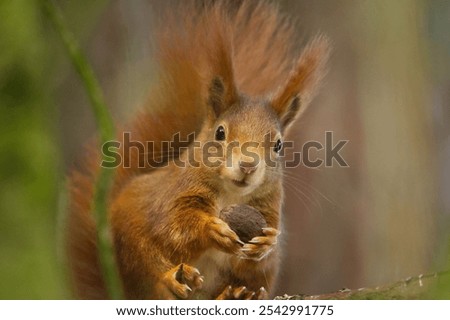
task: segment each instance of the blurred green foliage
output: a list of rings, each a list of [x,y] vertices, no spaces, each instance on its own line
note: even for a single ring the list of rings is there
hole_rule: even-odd
[[[54,299],[71,297],[68,292],[61,260],[58,254],[62,249],[58,235],[58,217],[61,213],[59,202],[64,185],[64,176],[59,145],[58,112],[52,94],[55,83],[56,72],[61,73],[68,65],[59,41],[46,20],[39,0],[5,0],[0,3],[0,174],[0,299]],[[66,3],[72,22],[89,20],[78,25],[77,32],[85,34],[94,23],[95,17],[104,1],[95,2],[81,1]]]
[[[61,170],[55,119],[56,111],[50,95],[51,57],[44,30],[38,1],[0,1],[0,28],[1,32],[0,49],[0,140],[0,165],[1,169],[0,174],[0,258],[0,298],[21,299],[61,298],[65,296],[61,269],[57,262],[56,249],[56,228],[57,196],[61,183]]]

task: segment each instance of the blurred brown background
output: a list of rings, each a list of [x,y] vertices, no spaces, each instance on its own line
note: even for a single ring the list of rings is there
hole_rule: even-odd
[[[280,10],[297,21],[299,39],[292,39],[301,43],[321,31],[331,38],[334,47],[328,75],[320,93],[299,122],[294,133],[299,146],[310,139],[324,142],[325,131],[334,131],[334,139],[349,140],[342,153],[349,166],[312,169],[302,167],[290,169],[286,189],[284,262],[277,293],[324,293],[347,287],[353,288],[383,284],[410,276],[446,268],[450,225],[450,58],[450,2],[442,0],[377,0],[373,1],[279,0]],[[15,14],[17,19],[35,19],[24,28],[35,27],[43,53],[39,53],[42,68],[35,72],[47,96],[39,98],[52,106],[44,110],[48,116],[37,118],[45,129],[49,144],[53,145],[42,158],[42,169],[54,168],[53,186],[47,190],[50,203],[47,207],[46,219],[37,219],[35,226],[42,224],[43,232],[51,234],[43,244],[46,255],[31,255],[30,265],[51,264],[49,268],[42,268],[41,281],[30,281],[33,291],[21,284],[15,292],[1,292],[1,297],[44,298],[69,297],[57,256],[53,252],[56,245],[58,201],[64,205],[63,179],[65,173],[82,151],[82,146],[96,131],[85,93],[54,33],[39,11],[39,5],[18,1],[27,11]],[[82,44],[99,78],[108,103],[116,120],[125,122],[143,102],[155,76],[152,58],[153,44],[151,38],[153,14],[161,1],[67,1],[57,1],[64,11],[70,27]],[[21,265],[23,254],[37,250],[27,242],[36,242],[31,237],[21,245],[15,242],[29,213],[40,202],[32,202],[24,208],[21,222],[6,215],[12,215],[13,203],[27,191],[18,190],[16,195],[10,195],[2,211],[4,228],[9,230],[8,241],[0,243],[0,253],[7,253],[13,260],[0,267],[0,277],[14,279],[35,278],[28,269],[23,269],[23,276],[16,276],[14,265]],[[54,283],[47,292],[38,291],[43,281]],[[12,13],[10,3],[0,5],[0,13]],[[2,192],[15,175],[4,175]],[[4,88],[7,77],[2,72],[1,84]],[[13,63],[9,60],[1,65],[4,69]],[[30,108],[38,108],[30,99]],[[27,50],[17,45],[18,50]]]

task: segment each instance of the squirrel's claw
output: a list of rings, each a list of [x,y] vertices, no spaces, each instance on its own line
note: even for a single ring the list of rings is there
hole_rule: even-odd
[[[268,227],[264,227],[266,228],[262,228],[262,233],[263,231],[264,235],[269,236],[275,236],[275,237],[279,236],[281,232],[278,230],[274,228]]]
[[[248,243],[252,244],[263,245],[267,245],[271,246],[277,244],[277,239],[276,237],[268,236],[258,236],[260,237],[255,237],[248,242]]]
[[[268,245],[264,245],[246,244],[240,251],[241,251],[241,253],[240,257],[244,259],[250,259],[255,261],[259,261],[266,257],[273,249],[272,247]]]
[[[265,288],[263,287],[261,287],[256,293],[255,300],[265,300],[269,299],[269,295]]]

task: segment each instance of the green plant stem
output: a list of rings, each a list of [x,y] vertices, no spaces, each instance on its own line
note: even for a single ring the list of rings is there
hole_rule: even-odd
[[[44,9],[54,27],[58,33],[70,57],[72,63],[79,75],[88,95],[98,128],[100,135],[100,148],[106,142],[115,139],[115,131],[113,121],[104,101],[100,87],[92,69],[90,66],[72,34],[68,29],[63,18],[61,11],[53,4],[51,0],[41,0]],[[105,283],[109,292],[109,296],[113,299],[119,299],[123,297],[121,283],[119,279],[112,239],[112,235],[108,220],[107,202],[108,192],[112,184],[114,176],[114,170],[102,167],[99,171],[94,191],[93,209],[97,230],[97,239],[99,255]]]

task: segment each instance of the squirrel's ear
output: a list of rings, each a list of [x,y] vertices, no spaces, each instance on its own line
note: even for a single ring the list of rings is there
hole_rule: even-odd
[[[208,102],[212,109],[216,118],[220,116],[227,108],[235,102],[235,92],[234,87],[225,86],[224,81],[219,77],[214,77],[210,84],[209,89],[208,96]]]
[[[324,68],[329,55],[329,42],[324,36],[319,36],[310,42],[297,60],[289,75],[287,80],[284,85],[280,87],[271,100],[271,104],[278,116],[284,132],[289,127],[298,116],[301,110],[303,111],[314,95],[324,73]]]

